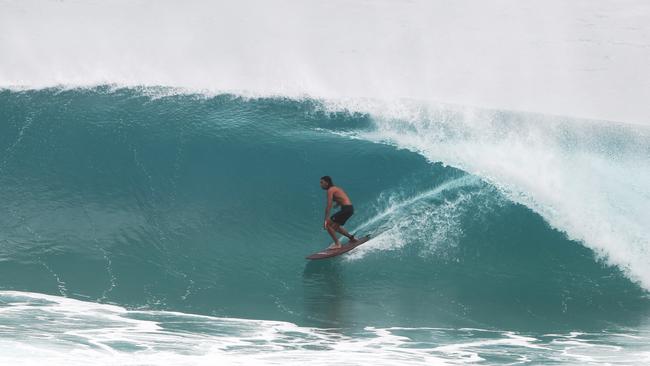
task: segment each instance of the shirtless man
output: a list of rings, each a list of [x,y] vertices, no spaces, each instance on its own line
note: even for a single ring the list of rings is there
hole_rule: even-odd
[[[335,241],[328,249],[337,249],[341,247],[336,232],[340,233],[348,238],[351,243],[356,241],[355,237],[349,233],[342,227],[345,223],[354,213],[353,207],[351,201],[343,189],[334,185],[330,176],[323,176],[320,180],[320,184],[321,188],[327,191],[327,205],[325,211],[325,218],[324,227]],[[334,200],[341,210],[330,217],[328,217]]]

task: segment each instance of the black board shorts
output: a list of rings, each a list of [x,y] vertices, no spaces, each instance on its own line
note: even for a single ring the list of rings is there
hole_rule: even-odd
[[[330,217],[331,221],[332,221],[340,225],[344,225],[347,220],[353,215],[354,211],[353,206],[351,205],[345,205],[341,206],[340,211],[339,211]]]

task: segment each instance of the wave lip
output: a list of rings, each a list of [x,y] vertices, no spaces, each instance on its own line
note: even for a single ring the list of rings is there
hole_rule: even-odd
[[[91,86],[107,84],[181,87],[199,91],[253,93],[258,95],[309,96],[313,98],[375,98],[389,100],[403,98],[611,120],[649,125],[650,111],[645,105],[650,93],[647,79],[650,55],[649,5],[644,0],[629,0],[622,7],[605,0],[567,3],[559,0],[525,5],[517,1],[501,1],[499,6],[480,5],[467,0],[453,2],[429,1],[353,3],[340,0],[303,2],[292,0],[244,0],[235,5],[203,1],[184,3],[115,0],[89,3],[27,0],[2,2],[0,14],[0,54],[7,55],[0,60],[0,86],[41,88],[62,85]]]
[[[355,138],[387,144],[416,152],[432,162],[440,161],[480,177],[493,184],[514,201],[525,205],[541,215],[555,228],[565,232],[570,239],[581,242],[611,264],[617,265],[646,289],[650,291],[650,256],[648,252],[650,233],[645,214],[650,205],[650,167],[647,163],[650,152],[650,130],[642,126],[619,124],[610,122],[578,120],[568,118],[405,101],[391,104],[368,101],[361,103],[357,101],[344,102],[336,101],[326,108],[333,110],[347,110],[371,115],[374,129],[354,133]]]

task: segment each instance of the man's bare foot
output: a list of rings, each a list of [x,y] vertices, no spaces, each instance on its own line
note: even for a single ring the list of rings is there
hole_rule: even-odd
[[[353,236],[350,238],[349,239],[349,243],[354,243],[358,241],[358,239]]]
[[[331,245],[326,249],[330,250],[339,249],[341,248],[341,244],[339,243],[335,243]]]

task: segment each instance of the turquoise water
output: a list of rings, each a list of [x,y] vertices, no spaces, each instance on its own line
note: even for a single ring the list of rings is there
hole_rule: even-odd
[[[356,109],[316,99],[254,98],[183,93],[163,88],[117,88],[104,86],[87,89],[49,89],[0,92],[0,202],[4,203],[0,223],[0,323],[4,347],[15,349],[5,359],[29,363],[48,357],[62,364],[82,364],[88,357],[144,364],[161,362],[156,355],[169,354],[169,364],[199,364],[217,356],[232,363],[318,360],[328,362],[323,350],[337,350],[353,364],[367,364],[375,348],[374,363],[517,362],[602,363],[647,357],[649,302],[647,295],[647,237],[641,212],[650,198],[644,180],[647,176],[648,131],[641,127],[502,111],[474,110],[471,114],[452,106],[418,108],[416,113],[384,113],[371,106]],[[356,210],[346,227],[357,234],[370,234],[374,239],[339,259],[309,262],[303,257],[330,244],[322,225],[325,196],[318,184],[321,175],[329,175],[349,193]],[[520,160],[528,181],[509,173],[515,170],[494,157],[511,154],[515,167]],[[577,188],[560,184],[571,176]],[[621,224],[618,231],[604,226],[596,223]],[[608,177],[589,187],[590,178]],[[65,356],[70,349],[80,351],[78,357]],[[554,176],[543,168],[556,163]],[[609,351],[623,351],[616,360]]]

